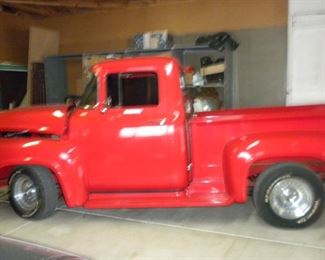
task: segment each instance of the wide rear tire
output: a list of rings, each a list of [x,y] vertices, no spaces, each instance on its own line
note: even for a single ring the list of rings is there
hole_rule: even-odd
[[[58,200],[58,191],[56,182],[51,172],[47,169],[42,167],[36,166],[31,167],[27,166],[17,167],[14,171],[9,183],[10,193],[10,202],[14,210],[20,217],[28,219],[43,219],[53,214],[57,206]]]
[[[315,222],[321,215],[324,208],[324,187],[321,180],[314,172],[302,165],[291,163],[282,163],[270,167],[258,177],[254,190],[254,202],[258,213],[265,221],[274,226],[293,228],[300,228],[308,226]]]

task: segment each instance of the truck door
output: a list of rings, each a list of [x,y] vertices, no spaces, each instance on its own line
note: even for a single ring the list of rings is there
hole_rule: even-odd
[[[175,154],[176,149],[171,149],[171,145],[180,145],[174,141],[174,135],[179,135],[178,131],[184,131],[172,124],[168,124],[168,116],[166,116],[166,108],[161,100],[165,90],[158,87],[159,83],[158,74],[154,72],[130,72],[126,73],[109,73],[102,78],[109,104],[107,111],[102,111],[101,119],[96,122],[98,131],[97,136],[99,151],[97,155],[97,165],[94,161],[88,180],[90,190],[96,192],[170,191],[182,190],[188,183],[185,165],[185,157],[181,154]],[[179,167],[181,163],[183,167]]]

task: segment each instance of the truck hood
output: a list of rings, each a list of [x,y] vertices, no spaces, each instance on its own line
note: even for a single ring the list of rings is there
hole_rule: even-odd
[[[65,132],[66,128],[66,122],[67,106],[62,105],[60,106],[35,106],[24,108],[20,108],[12,110],[0,112],[0,132],[9,132],[24,131],[33,133],[50,134],[61,135]]]

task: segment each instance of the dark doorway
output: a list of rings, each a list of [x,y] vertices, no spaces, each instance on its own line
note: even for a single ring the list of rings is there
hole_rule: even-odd
[[[18,107],[21,103],[26,93],[27,87],[27,72],[15,71],[1,71],[0,69],[0,109],[9,109],[9,107]]]

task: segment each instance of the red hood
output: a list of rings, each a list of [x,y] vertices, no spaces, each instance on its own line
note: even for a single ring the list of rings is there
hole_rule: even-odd
[[[52,134],[61,135],[64,133],[66,126],[66,120],[67,106],[62,105],[60,106],[37,106],[25,108],[20,108],[8,111],[4,111],[0,112],[0,131],[24,131],[48,134]]]

